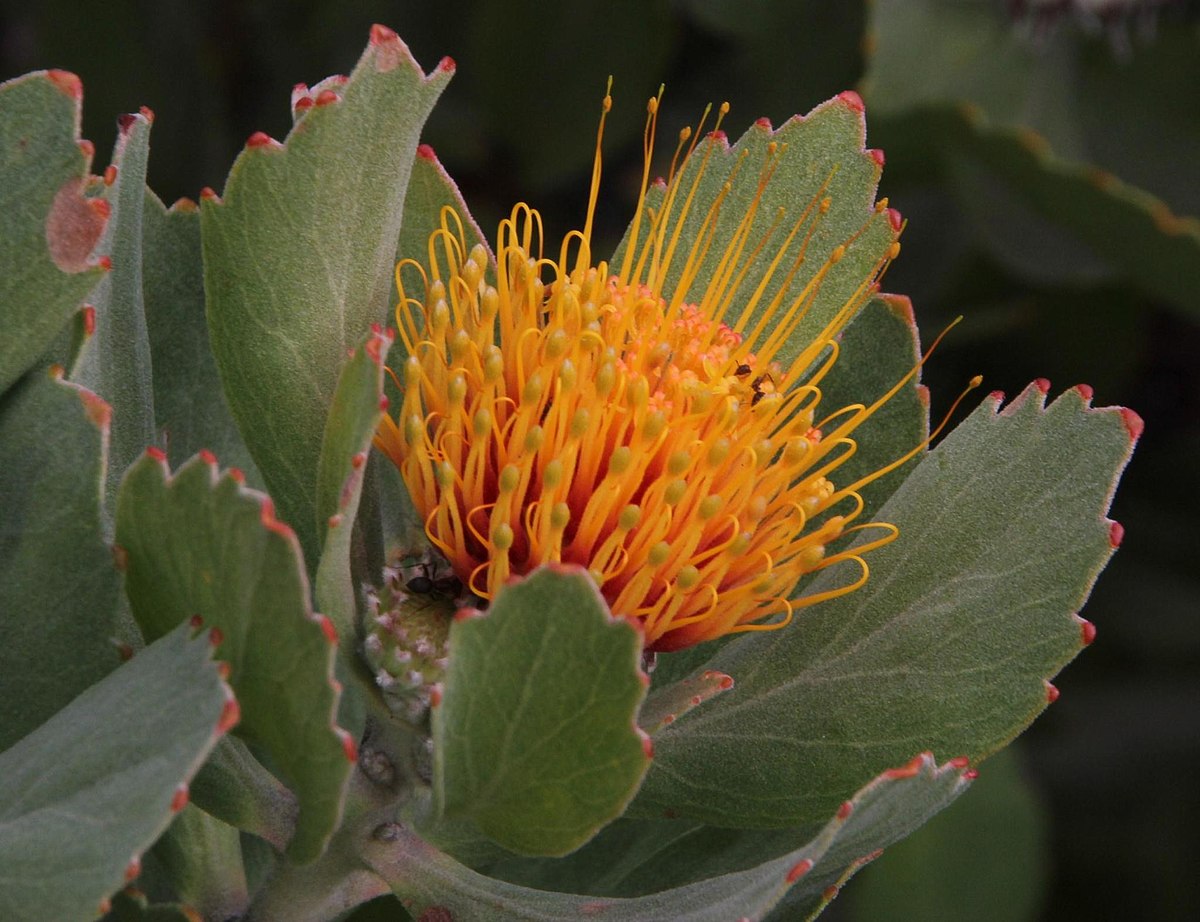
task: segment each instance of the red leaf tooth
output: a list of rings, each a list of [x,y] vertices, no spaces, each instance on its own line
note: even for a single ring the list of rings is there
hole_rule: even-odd
[[[81,310],[84,331],[87,336],[93,335],[96,327],[96,311],[94,306],[90,304],[84,304]]]
[[[201,449],[198,454],[201,460],[205,463],[215,467],[218,463],[218,460],[213,452],[208,449]]]
[[[1073,615],[1075,619],[1080,626],[1081,641],[1084,646],[1088,646],[1094,642],[1097,633],[1095,625],[1077,615]]]
[[[247,148],[281,147],[280,143],[264,132],[260,131],[256,131],[250,135],[246,143]]]
[[[825,902],[829,902],[836,898],[839,892],[839,889],[835,884],[823,890],[822,897]]]
[[[332,645],[337,645],[339,640],[336,629],[329,618],[322,614],[318,614],[314,616],[321,628],[328,642]]]
[[[387,411],[390,403],[389,398],[385,395],[381,395],[379,403],[379,407],[380,411],[385,412]]]
[[[106,897],[100,900],[98,904],[97,911],[99,916],[104,916],[108,915],[112,907],[111,900]]]
[[[430,691],[430,707],[438,707],[441,703],[443,695],[441,683],[433,685]]]
[[[240,720],[240,706],[236,698],[230,695],[226,700],[219,717],[216,729],[218,734],[222,735],[226,733],[238,724]]]
[[[886,210],[889,222],[894,231],[898,233],[902,230],[903,224],[903,217],[901,212],[894,208],[889,207]]]
[[[1085,402],[1089,402],[1093,399],[1094,391],[1090,385],[1084,384],[1079,384],[1074,387],[1080,394],[1082,398]]]
[[[121,135],[127,133],[136,122],[136,115],[129,113],[124,113],[118,116],[117,121]]]
[[[900,779],[914,777],[919,771],[924,759],[924,754],[919,754],[903,766],[886,770],[883,775],[890,779]]]
[[[327,521],[327,527],[330,529],[334,529],[340,526],[343,519],[342,515],[339,513],[330,516]]]
[[[789,884],[794,883],[808,873],[814,865],[812,858],[804,858],[790,868],[785,879]]]
[[[112,186],[116,179],[117,175],[117,167],[111,164],[105,168],[103,179],[105,186]]]
[[[176,788],[171,801],[170,806],[171,812],[176,813],[180,812],[189,801],[190,797],[189,786],[185,783],[181,783]]]
[[[1120,408],[1120,413],[1126,428],[1129,433],[1132,440],[1137,441],[1140,437],[1144,429],[1144,422],[1140,416],[1133,410],[1126,408]]]
[[[199,196],[202,201],[206,201],[221,202],[220,198],[216,192],[211,187],[205,186],[200,191]]]
[[[77,143],[77,145],[81,151],[89,161],[94,157],[95,151],[94,143],[87,139],[80,139]]]
[[[148,123],[153,123],[155,119],[155,114],[151,108],[143,105],[139,109],[139,113],[146,119]]]
[[[136,653],[130,644],[122,642],[117,645],[117,649],[118,657],[121,662],[127,662],[131,660]]]
[[[966,756],[959,756],[950,759],[947,764],[956,769],[963,769],[969,767],[969,758]]]
[[[852,90],[847,90],[838,94],[836,98],[840,100],[852,110],[858,113],[865,113],[865,105],[860,95],[856,92]]]
[[[416,155],[421,158],[431,162],[436,161],[437,158],[434,149],[428,144],[421,143],[417,148]]]
[[[340,727],[335,729],[340,738],[344,753],[348,761],[353,764],[357,762],[358,758],[358,752],[357,745],[353,737],[346,731]]]
[[[754,122],[754,126],[767,131],[773,130],[773,126],[771,120],[765,116],[759,118]]]
[[[716,142],[727,142],[728,138],[726,134],[723,130],[717,129],[708,133],[707,137]]]
[[[397,32],[386,26],[378,23],[371,26],[370,31],[369,43],[373,46],[398,40]]]
[[[217,669],[218,675],[225,681],[229,681],[231,674],[231,667],[228,661],[219,661],[217,664]]]
[[[1051,388],[1051,382],[1046,378],[1040,377],[1035,379],[1033,383],[1036,388],[1044,395],[1048,394]]]
[[[126,883],[130,883],[140,876],[141,868],[140,857],[135,855],[126,866],[124,870],[124,879]]]
[[[885,152],[881,149],[867,149],[866,153],[877,165],[881,169],[885,166],[886,158]]]
[[[351,466],[355,469],[360,469],[364,465],[367,456],[365,452],[359,452],[351,457]]]
[[[224,639],[223,633],[219,627],[215,626],[209,630],[209,642],[211,646],[215,648],[220,646]]]
[[[240,468],[234,467],[230,467],[226,473],[230,478],[240,485],[245,484],[245,474]]]
[[[305,96],[298,99],[293,105],[293,110],[300,112],[305,111],[313,106],[315,102],[311,96]]]
[[[111,216],[111,206],[107,200],[100,198],[93,198],[88,200],[88,204],[92,209],[101,219],[106,220]]]
[[[166,455],[164,451],[156,446],[148,446],[145,451],[146,456],[160,463],[166,463]]]
[[[1054,685],[1048,681],[1044,682],[1046,699],[1048,704],[1052,704],[1057,701],[1060,695],[1059,689]]]
[[[854,807],[850,801],[844,801],[839,807],[836,813],[838,819],[843,821],[849,818],[853,811]]]
[[[979,774],[978,769],[970,769],[963,773],[963,778],[968,781],[973,781],[978,778]]]
[[[189,626],[195,631],[201,630],[203,626],[203,618],[198,613],[189,617]]]
[[[58,69],[51,69],[46,72],[47,77],[54,86],[69,97],[75,100],[82,100],[83,92],[83,86],[79,77],[72,72]]]
[[[445,56],[439,61],[438,68],[440,71],[452,74],[456,71],[457,66],[455,60],[449,56]]]
[[[1115,549],[1119,547],[1123,540],[1124,536],[1124,528],[1119,522],[1113,521],[1109,527],[1109,541],[1112,548]]]
[[[315,105],[319,107],[338,102],[341,97],[332,90],[327,89],[321,91],[317,96],[315,100]]]
[[[643,732],[639,730],[641,737],[642,748],[645,755],[648,760],[653,760],[654,756],[654,749],[653,740]]]

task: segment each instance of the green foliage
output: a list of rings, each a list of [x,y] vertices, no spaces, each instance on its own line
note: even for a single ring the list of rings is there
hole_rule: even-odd
[[[105,226],[103,211],[84,198],[84,185],[91,156],[79,145],[78,132],[82,88],[77,77],[58,70],[31,74],[0,85],[0,210],[0,302],[4,307],[4,336],[0,343],[0,393],[13,384],[22,373],[35,365],[102,274],[90,256]]]
[[[109,639],[115,629],[119,579],[100,529],[100,501],[109,408],[89,391],[34,369],[0,399],[0,567],[0,625],[7,640],[0,651],[0,749],[8,747],[56,713],[76,695],[119,665],[116,649]]]
[[[646,688],[639,669],[640,643],[637,633],[626,621],[613,619],[591,580],[582,573],[560,574],[541,569],[498,595],[485,615],[456,620],[450,631],[451,656],[440,704],[433,708],[435,787],[441,809],[449,816],[470,817],[496,843],[523,854],[562,855],[578,847],[625,809],[650,761],[634,719]]]
[[[297,111],[297,124],[284,144],[257,136],[233,165],[222,199],[206,199],[201,206],[206,291],[211,341],[227,399],[283,519],[293,524],[312,570],[319,554],[316,481],[326,417],[347,351],[355,347],[371,324],[386,321],[391,275],[406,189],[422,122],[451,75],[443,68],[426,77],[403,45],[394,39],[372,43],[347,81],[331,81],[313,88],[309,108]]]
[[[879,513],[899,528],[902,537],[869,557],[874,576],[862,590],[815,606],[787,630],[747,636],[724,646],[706,666],[737,677],[734,690],[674,725],[656,739],[656,759],[634,806],[641,816],[666,812],[719,825],[774,827],[811,823],[867,778],[900,759],[919,739],[937,752],[981,759],[1007,743],[1047,705],[1046,681],[1079,652],[1086,638],[1076,613],[1113,548],[1109,523],[1102,518],[1114,489],[1113,472],[1126,464],[1134,437],[1122,412],[1090,410],[1076,389],[1043,408],[1044,393],[1033,385],[999,413],[999,396],[992,396],[925,458]],[[847,578],[828,569],[807,587],[815,594]]]
[[[307,582],[293,532],[274,519],[268,498],[243,487],[234,475],[218,476],[212,457],[196,457],[169,477],[164,460],[147,455],[130,468],[123,483],[117,513],[117,539],[124,563],[127,593],[142,632],[151,640],[194,616],[221,632],[220,655],[231,666],[231,682],[243,710],[242,730],[250,741],[263,747],[297,793],[300,811],[289,852],[297,861],[313,860],[322,850],[340,817],[342,789],[350,769],[343,732],[333,724],[338,694],[332,683],[333,630],[326,619],[311,612]]]
[[[125,881],[137,876],[141,853],[154,842],[186,800],[187,783],[220,736],[236,718],[236,707],[213,661],[210,635],[195,636],[185,623],[135,655],[130,661],[82,693],[61,711],[0,756],[0,853],[7,871],[0,902],[4,917],[19,922],[47,919],[92,919],[97,907]]]
[[[367,458],[388,399],[388,310],[395,259],[421,261],[447,206],[461,217],[467,247],[486,242],[454,182],[419,135],[453,68],[446,62],[427,77],[393,32],[377,26],[355,72],[297,92],[287,141],[253,135],[218,195],[166,208],[145,185],[151,115],[123,117],[112,170],[93,183],[78,141],[78,80],[62,73],[35,74],[0,86],[0,296],[5,334],[0,357],[0,620],[8,638],[0,665],[0,853],[10,882],[0,899],[5,919],[110,919],[329,920],[390,891],[421,918],[542,919],[592,914],[630,920],[794,919],[818,913],[855,870],[959,797],[979,761],[1005,745],[1046,706],[1048,681],[1089,639],[1077,613],[1116,542],[1105,512],[1140,425],[1131,413],[1092,409],[1081,389],[1046,404],[1035,386],[1004,407],[991,397],[932,451],[912,306],[874,284],[898,237],[899,217],[875,200],[882,159],[866,150],[861,100],[845,93],[774,130],[759,122],[733,145],[710,136],[681,169],[689,202],[664,294],[673,295],[692,251],[702,287],[738,235],[747,268],[733,290],[807,310],[780,358],[798,355],[848,303],[857,315],[836,340],[837,361],[821,383],[823,411],[892,397],[855,431],[854,455],[833,475],[842,485],[914,456],[863,489],[865,515],[898,525],[901,538],[872,554],[866,588],[800,612],[793,625],[661,656],[652,672],[628,612],[612,612],[582,567],[547,566],[502,587],[489,602],[433,584],[438,572],[399,480]],[[1094,231],[1065,204],[1081,196],[1068,172],[1015,154],[969,119],[939,132],[1007,176],[1086,237],[1134,226],[1125,198]],[[722,3],[688,3],[689,15],[754,48],[756,28]],[[499,82],[489,90],[510,142],[544,118]],[[471,26],[497,55],[522,22],[494,9]],[[406,711],[379,690],[390,679],[412,678],[428,696]],[[1188,234],[1166,256],[1148,230],[1129,247],[1155,249],[1158,268],[1189,265]],[[795,588],[800,595],[836,589],[851,577],[835,566]],[[673,40],[655,32],[644,51],[621,49],[648,71]],[[542,175],[554,173],[557,145],[546,143]],[[479,543],[482,507],[471,511],[466,528]],[[612,11],[585,6],[580,28]],[[580,90],[567,82],[552,89],[574,101]],[[774,5],[752,21],[782,22]]]

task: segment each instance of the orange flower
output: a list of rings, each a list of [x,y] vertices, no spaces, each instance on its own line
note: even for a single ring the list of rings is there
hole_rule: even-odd
[[[712,279],[697,278],[724,195],[710,207],[695,243],[680,237],[713,146],[699,147],[684,131],[669,180],[647,196],[658,99],[651,99],[646,132],[646,163],[639,202],[620,266],[592,261],[591,230],[599,184],[601,124],[586,222],[563,241],[557,260],[543,258],[540,215],[522,203],[499,226],[495,270],[484,246],[467,251],[461,220],[448,208],[430,239],[426,265],[407,260],[397,267],[399,332],[409,356],[402,370],[403,402],[395,419],[384,418],[375,443],[398,466],[431,539],[474,593],[490,599],[505,581],[550,561],[587,567],[615,614],[640,624],[648,651],[671,651],[733,632],[777,629],[790,621],[795,609],[850,592],[867,582],[865,553],[895,538],[893,525],[852,525],[862,508],[860,487],[906,460],[907,456],[855,483],[838,485],[835,470],[855,449],[850,433],[906,383],[906,378],[873,403],[823,411],[820,384],[837,357],[836,336],[877,288],[877,278],[900,247],[894,246],[814,340],[783,365],[778,357],[845,246],[826,254],[806,253],[808,240],[831,202],[817,197],[792,224],[767,274],[790,280],[801,260],[783,259],[793,241],[801,240],[800,258],[825,262],[799,292],[768,296],[745,272],[764,244],[752,245],[749,232],[781,150],[769,144],[753,202],[738,224]],[[791,598],[804,575],[849,560],[858,576],[836,588]],[[849,550],[837,540],[863,527],[880,529],[880,537]],[[410,298],[400,275],[414,265],[424,279],[424,290]],[[666,292],[667,271],[682,264],[682,281]],[[690,156],[704,158],[686,185],[684,165]],[[682,292],[700,293],[685,304]]]

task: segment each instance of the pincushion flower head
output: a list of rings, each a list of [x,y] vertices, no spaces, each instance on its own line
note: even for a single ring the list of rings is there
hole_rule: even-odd
[[[727,105],[718,112],[716,138],[684,130],[666,181],[648,182],[659,99],[649,101],[639,203],[625,244],[611,263],[594,258],[591,231],[599,191],[602,114],[586,220],[547,256],[538,212],[520,203],[499,226],[494,267],[484,245],[468,246],[462,221],[447,208],[422,260],[407,260],[397,267],[397,326],[408,357],[396,376],[404,397],[395,418],[385,417],[375,442],[399,468],[430,539],[473,593],[490,599],[509,578],[554,561],[587,568],[615,614],[641,625],[646,651],[672,651],[730,633],[781,628],[801,609],[864,585],[870,572],[864,554],[897,536],[890,524],[860,524],[861,487],[907,460],[908,455],[858,480],[838,477],[839,467],[857,450],[853,432],[909,380],[852,406],[825,406],[821,382],[838,358],[838,335],[872,294],[899,245],[895,242],[817,334],[797,347],[793,335],[854,236],[823,253],[809,246],[831,204],[824,187],[794,215],[779,210],[765,234],[752,229],[786,146],[772,142],[759,164],[738,159],[711,205],[696,211],[696,188],[714,165],[710,160]],[[756,191],[711,260],[728,193],[745,170]],[[796,586],[808,573],[844,563],[848,574],[835,588],[796,596]],[[847,536],[866,528],[873,534],[852,545]],[[698,231],[688,243],[682,229],[698,220]],[[423,282],[412,292],[413,269]]]

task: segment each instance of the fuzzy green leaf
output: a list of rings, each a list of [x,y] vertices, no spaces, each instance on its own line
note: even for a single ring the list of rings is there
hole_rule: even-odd
[[[646,690],[639,664],[640,644],[637,632],[627,622],[613,619],[590,578],[581,572],[558,572],[544,567],[499,592],[485,615],[456,620],[450,632],[450,656],[441,703],[433,709],[435,793],[446,817],[471,817],[488,836],[506,848],[525,854],[561,855],[579,846],[625,809],[649,763],[635,716]]]
[[[124,471],[155,438],[151,357],[142,292],[142,222],[151,121],[144,114],[124,115],[113,158],[117,176],[104,193],[112,213],[100,246],[112,254],[112,268],[91,296],[95,307],[95,332],[73,374],[73,379],[94,391],[111,404],[114,411],[105,494],[105,522],[111,525],[116,494]]]
[[[5,334],[0,339],[0,394],[6,390],[28,369],[37,363],[102,274],[91,255],[105,227],[104,217],[82,197],[92,153],[81,150],[79,134],[82,87],[76,76],[60,70],[31,74],[0,84],[0,322]]]
[[[391,341],[390,335],[376,331],[368,334],[343,369],[333,399],[323,439],[317,481],[317,526],[325,531],[324,544],[316,581],[317,601],[332,620],[345,647],[352,650],[356,641],[356,594],[351,569],[351,537],[363,488],[366,464],[372,441],[382,415],[384,364]]]
[[[967,787],[961,771],[948,766],[937,768],[927,754],[900,770],[886,774],[867,785],[810,841],[770,861],[751,868],[637,898],[610,898],[569,894],[506,883],[474,872],[435,850],[400,825],[383,825],[362,852],[366,861],[416,913],[442,909],[448,916],[480,922],[587,918],[598,915],[616,922],[715,922],[762,917],[785,896],[797,903],[818,904],[826,888],[841,879],[866,855],[908,834],[960,794]]]
[[[1012,747],[989,760],[969,793],[909,838],[889,849],[878,861],[871,864],[841,899],[850,919],[862,922],[890,917],[913,919],[970,919],[974,922],[1028,922],[1039,917],[1039,903],[1052,862],[1048,850],[1047,830],[1037,801],[1023,777]]]
[[[233,735],[223,738],[194,779],[191,788],[191,802],[212,816],[238,829],[250,832],[269,843],[279,852],[285,851],[291,831],[296,822],[297,806],[295,796],[255,758],[243,742]]]
[[[203,919],[225,920],[239,917],[248,908],[249,898],[238,831],[189,803],[174,819],[170,826],[149,852],[143,866],[144,875],[152,880],[159,879],[168,885],[174,898],[197,911]]]
[[[866,130],[860,98],[850,92],[821,104],[803,117],[795,117],[774,131],[767,123],[757,123],[731,148],[723,136],[703,140],[689,159],[680,180],[685,194],[696,188],[662,292],[668,300],[675,294],[691,249],[703,240],[708,247],[686,299],[698,302],[710,280],[720,277],[719,267],[759,192],[761,172],[771,160],[770,144],[780,151],[773,173],[763,192],[741,256],[748,266],[733,298],[747,301],[767,274],[793,226],[799,222],[804,229],[794,236],[764,288],[753,317],[756,321],[782,288],[786,292],[774,314],[779,318],[794,299],[811,304],[778,355],[784,366],[818,336],[828,322],[871,281],[897,235],[890,212],[876,207],[875,194],[882,168],[864,149]],[[840,244],[845,246],[845,255],[829,269],[815,291],[802,294]],[[727,182],[731,183],[718,212],[710,241],[705,223]],[[611,261],[618,269],[631,240],[632,225]],[[646,200],[658,210],[663,194],[661,188],[652,188]],[[805,258],[789,281],[791,266],[803,252]],[[819,215],[819,204],[828,197],[829,212]],[[772,232],[779,209],[783,209],[782,224]],[[683,206],[677,200],[672,225]],[[644,220],[639,239],[647,237]]]
[[[821,415],[830,414],[855,403],[870,405],[899,383],[916,365],[920,358],[918,336],[911,303],[902,296],[884,295],[872,300],[842,334],[837,362],[821,383]],[[928,402],[914,377],[852,433],[857,448],[854,454],[830,476],[839,485],[851,483],[887,466],[917,447],[928,434]],[[867,522],[900,485],[919,459],[915,459],[861,489],[865,507],[858,521]]]
[[[175,467],[204,448],[214,453],[225,466],[241,468],[249,484],[257,487],[262,480],[236,427],[224,395],[209,342],[205,305],[199,212],[194,203],[183,199],[166,209],[155,194],[146,189],[143,213],[143,282],[145,313],[154,376],[153,387],[157,438]]]
[[[0,898],[0,916],[13,922],[93,919],[102,901],[123,885],[128,868],[167,826],[178,807],[178,795],[236,713],[229,691],[218,674],[208,636],[193,637],[189,626],[181,625],[86,691],[44,725],[0,756],[0,865],[4,866]]]
[[[283,518],[296,530],[310,567],[315,570],[320,542],[316,521],[318,464],[327,415],[346,355],[372,323],[385,321],[404,199],[419,133],[429,111],[451,74],[444,66],[426,78],[403,44],[390,30],[375,27],[371,43],[347,82],[332,80],[315,89],[316,101],[299,119],[283,145],[258,135],[233,165],[222,200],[205,200],[201,209],[206,291],[212,345],[230,407]]]
[[[733,641],[720,650],[707,666],[734,676],[736,688],[674,724],[656,738],[657,757],[634,807],[642,815],[660,816],[664,810],[718,825],[772,827],[810,823],[874,773],[916,747],[978,759],[1002,747],[1047,705],[1045,681],[1076,655],[1088,635],[1075,615],[1113,549],[1111,525],[1104,518],[1119,473],[1127,461],[1141,421],[1127,411],[1089,409],[1080,390],[1071,390],[1045,408],[1039,388],[1032,386],[1000,413],[994,395],[927,456],[878,514],[901,529],[897,541],[870,554],[871,580],[859,591],[806,609],[790,628]],[[818,592],[853,577],[833,567],[810,584]]]
[[[294,533],[273,518],[269,498],[243,487],[231,474],[218,477],[215,462],[199,456],[169,476],[165,462],[147,455],[129,470],[120,493],[117,514],[117,540],[126,563],[126,589],[143,634],[152,639],[195,615],[224,635],[218,654],[231,664],[231,680],[242,708],[241,733],[267,750],[276,767],[298,796],[300,811],[288,854],[299,863],[319,855],[340,818],[343,790],[350,768],[343,732],[333,724],[338,695],[331,681],[335,636],[328,620],[311,612],[308,587]]]
[[[109,548],[101,533],[100,504],[110,408],[91,392],[34,370],[0,398],[0,586],[0,629],[6,641],[0,647],[0,750],[15,743],[120,663],[112,637],[120,585]]]

